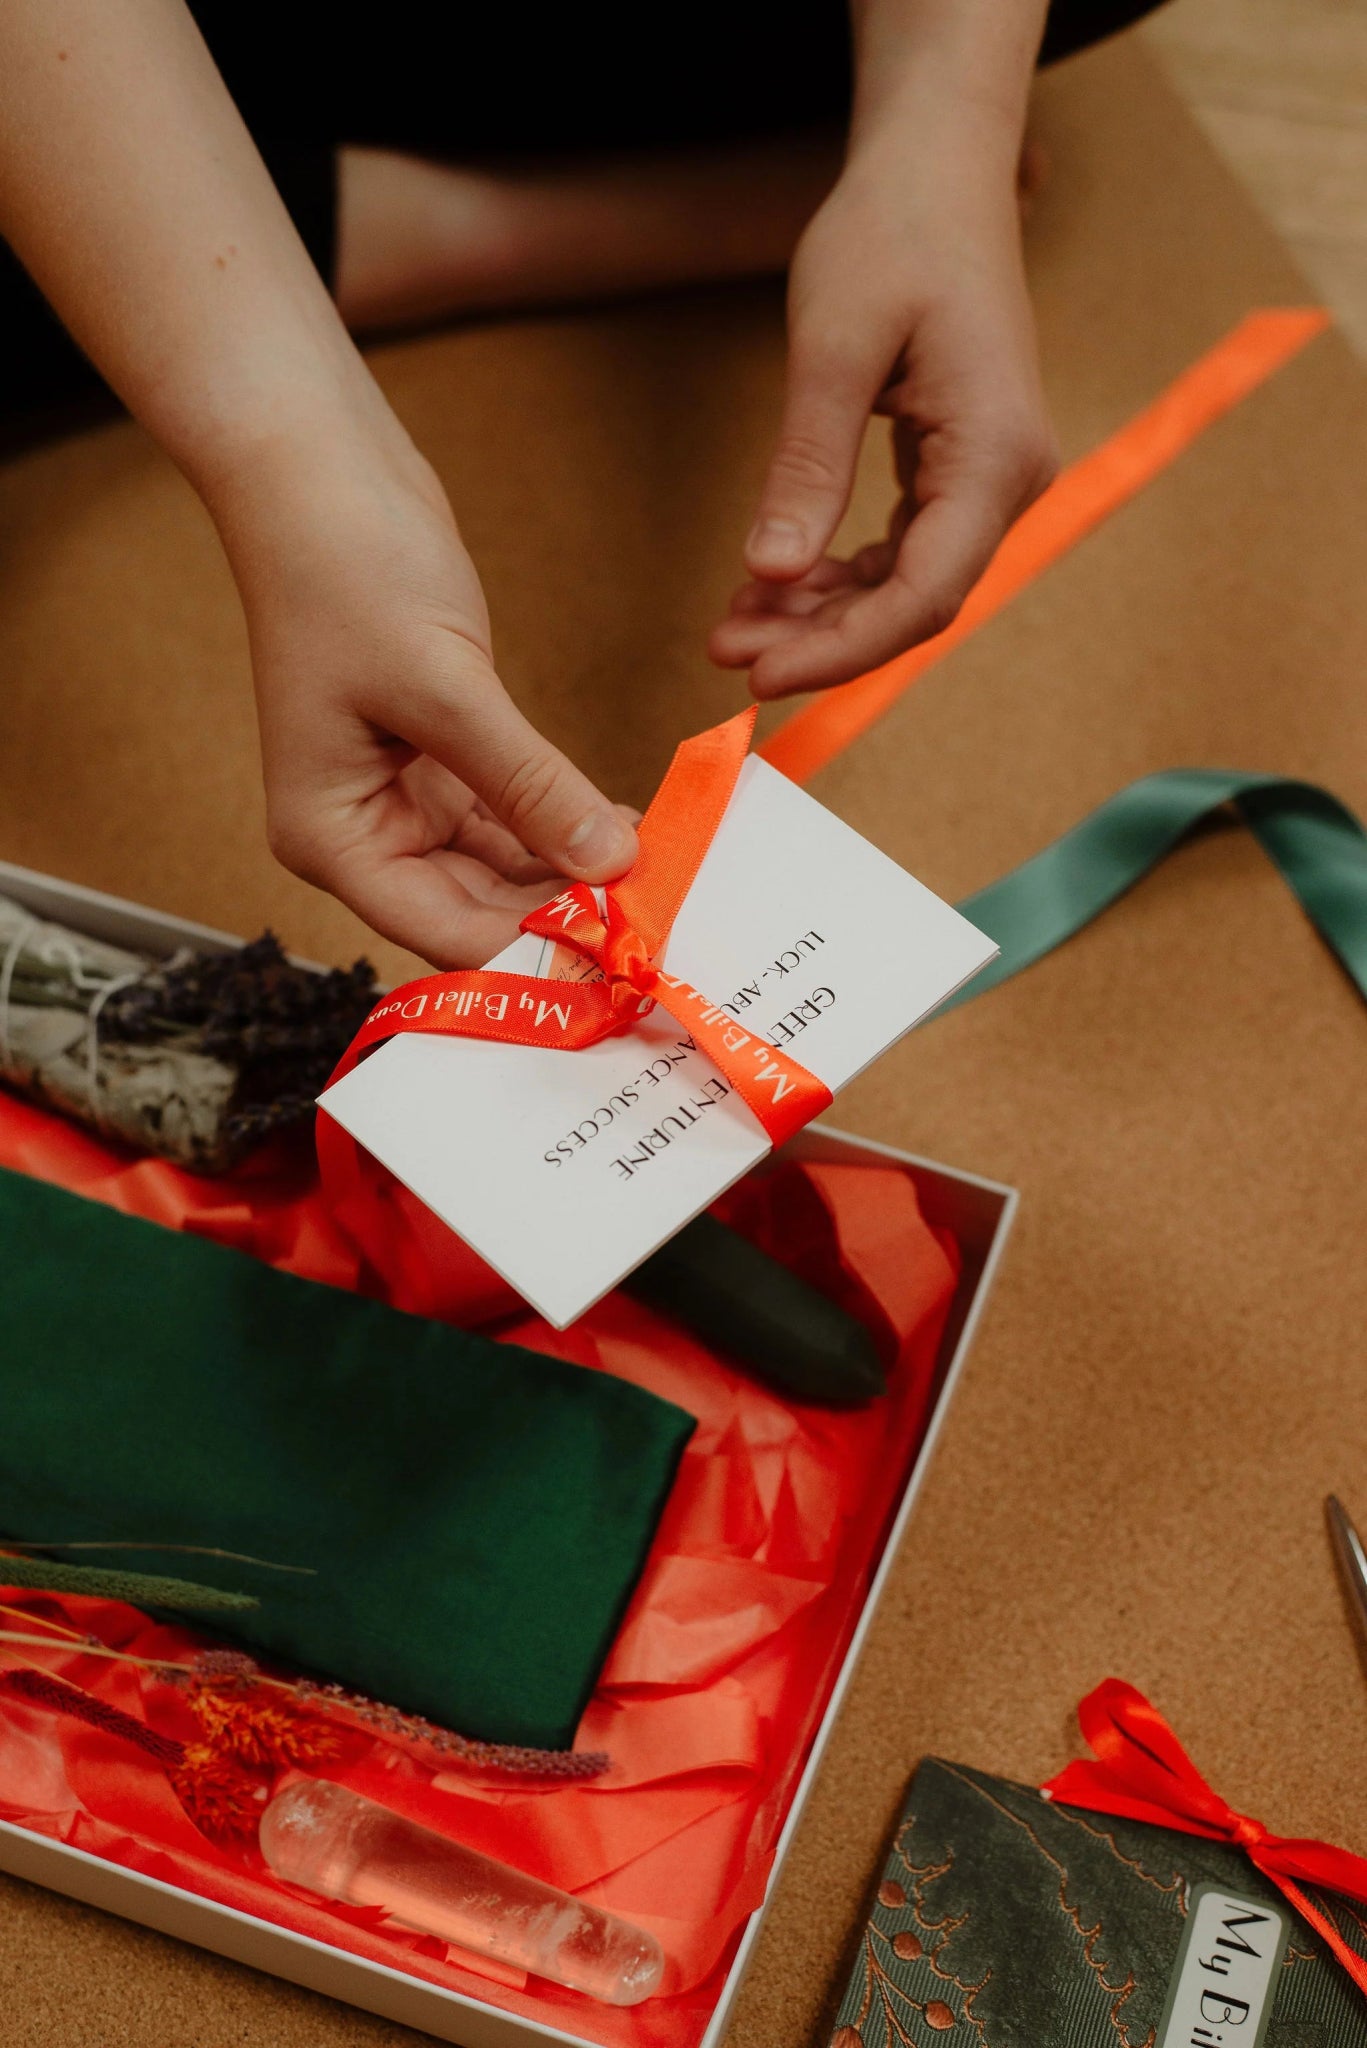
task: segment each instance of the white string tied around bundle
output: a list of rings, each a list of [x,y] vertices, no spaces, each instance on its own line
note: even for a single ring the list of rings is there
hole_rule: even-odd
[[[93,996],[86,1013],[86,1082],[91,1113],[100,1130],[108,1129],[102,1106],[98,1059],[100,1015],[111,996],[143,979],[146,971],[140,968],[109,976],[87,971],[74,942],[59,932],[50,930],[45,940],[32,950],[42,965],[67,969],[74,989]],[[10,1032],[12,986],[17,963],[31,935],[42,929],[41,921],[26,915],[9,943],[0,972],[0,1067],[10,1071],[14,1064]]]

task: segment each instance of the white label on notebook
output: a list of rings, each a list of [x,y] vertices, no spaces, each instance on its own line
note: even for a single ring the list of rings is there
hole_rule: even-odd
[[[1169,2008],[1158,2038],[1158,2048],[1259,2048],[1271,2013],[1277,1978],[1289,1935],[1289,1920],[1276,1906],[1244,1899],[1205,1883],[1193,1891],[1187,1925],[1169,1997]]]
[[[683,1028],[659,1005],[632,1031],[573,1052],[407,1032],[384,1045],[320,1098],[325,1109],[558,1328],[571,1322],[767,1153],[766,1134]],[[837,1090],[996,955],[996,944],[788,779],[752,756],[673,928],[663,963]],[[525,934],[490,965],[530,974],[578,973],[563,949]]]

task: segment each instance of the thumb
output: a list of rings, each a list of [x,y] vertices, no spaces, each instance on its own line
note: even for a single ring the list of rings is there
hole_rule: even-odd
[[[762,580],[795,581],[812,569],[824,553],[846,508],[865,428],[882,381],[881,372],[844,347],[818,343],[795,333],[791,344],[786,399],[778,443],[769,468],[756,521],[746,542],[745,559],[751,574]]]
[[[476,677],[462,676],[455,688],[448,677],[430,696],[420,733],[404,733],[464,782],[524,845],[564,875],[592,883],[607,882],[621,875],[637,856],[636,835],[619,810],[522,716],[491,669]]]

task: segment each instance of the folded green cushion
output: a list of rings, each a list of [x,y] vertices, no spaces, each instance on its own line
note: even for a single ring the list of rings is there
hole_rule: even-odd
[[[0,1532],[49,1545],[90,1539],[212,1546],[317,1571],[307,1578],[168,1551],[81,1553],[82,1560],[164,1573],[259,1594],[262,1605],[222,1630],[263,1653],[488,1741],[568,1746],[642,1566],[694,1418],[621,1380],[395,1311],[9,1172],[0,1172],[3,1326],[0,1354]]]

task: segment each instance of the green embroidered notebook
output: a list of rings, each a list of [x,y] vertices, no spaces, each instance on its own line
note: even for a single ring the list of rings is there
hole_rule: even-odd
[[[917,1770],[834,2026],[830,2048],[929,2048],[961,2039],[970,2048],[1367,2048],[1367,2000],[1280,1894],[1234,1846],[1049,1803],[1036,1790],[929,1758]],[[1367,1953],[1367,1931],[1347,1902],[1315,1894],[1349,1945]]]
[[[390,1309],[14,1173],[0,1172],[0,1533],[35,1543],[94,1541],[210,1546],[315,1571],[302,1577],[168,1551],[80,1552],[80,1561],[168,1574],[259,1595],[260,1608],[213,1625],[264,1654],[484,1740],[568,1747],[635,1585],[694,1418],[621,1380]]]

